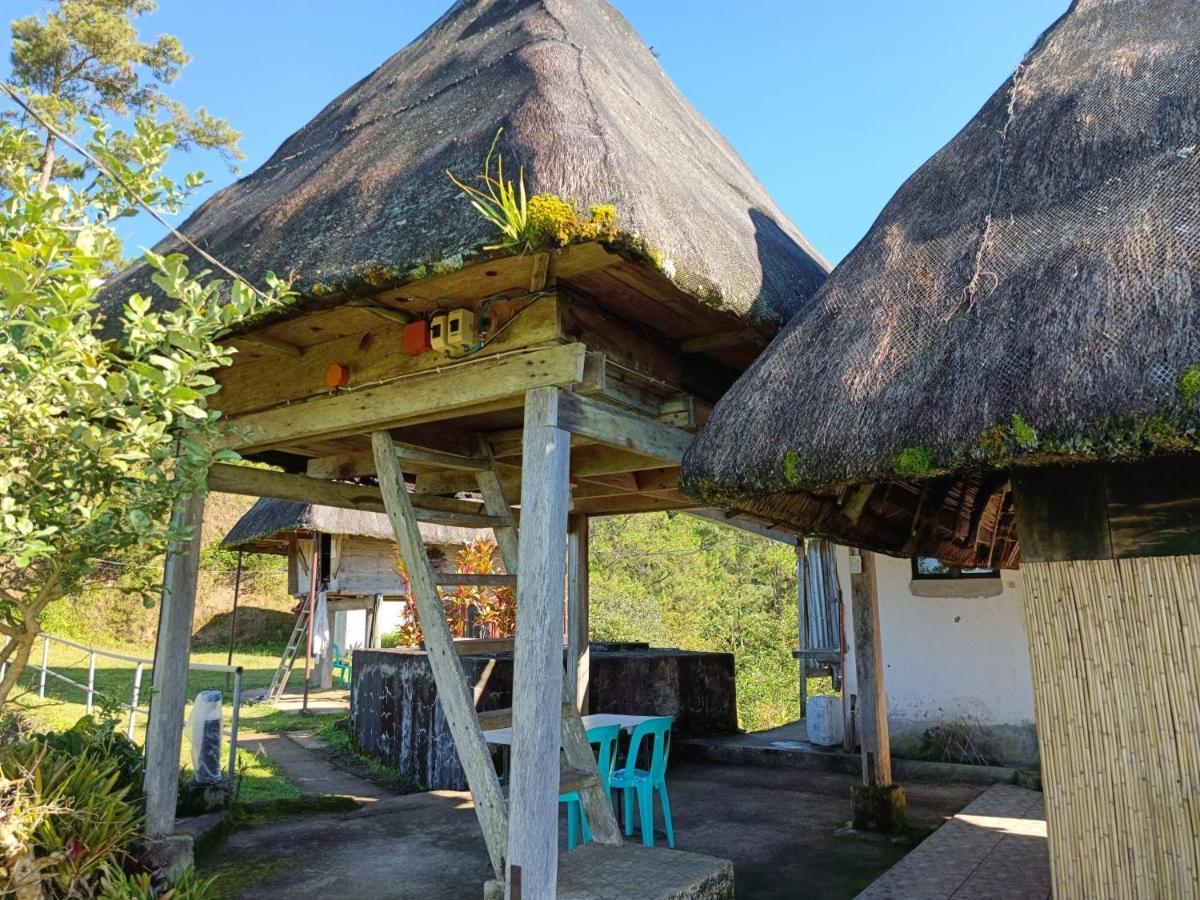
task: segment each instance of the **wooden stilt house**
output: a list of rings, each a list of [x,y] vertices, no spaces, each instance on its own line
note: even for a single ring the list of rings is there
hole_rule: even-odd
[[[884,554],[932,556],[956,565],[1022,568],[1055,897],[1195,896],[1200,889],[1200,445],[1200,9],[1188,0],[1076,0],[967,126],[902,186],[861,242],[749,373],[721,401],[685,461],[685,488],[703,502],[735,505],[799,529]],[[879,663],[871,553],[864,553],[854,600],[862,688],[862,654]],[[864,716],[865,740],[878,737],[879,709],[872,704]]]
[[[224,550],[277,554],[287,557],[288,592],[300,600],[310,597],[314,535],[318,538],[318,587],[326,594],[331,641],[345,653],[359,647],[378,647],[381,636],[401,625],[408,611],[409,588],[398,568],[392,531],[385,514],[267,498],[261,498],[235,524],[220,544]],[[456,573],[456,556],[465,546],[491,532],[423,523],[419,528],[426,553],[435,572],[446,578]],[[315,663],[322,687],[331,687],[331,655],[327,652]],[[286,654],[281,664],[291,666]]]
[[[418,39],[331,103],[260,169],[211,198],[181,231],[250,279],[269,271],[293,274],[298,301],[227,338],[239,352],[215,401],[230,423],[226,446],[277,469],[213,465],[209,488],[388,515],[419,610],[432,670],[498,879],[506,879],[511,896],[552,897],[558,876],[557,797],[562,789],[579,788],[600,853],[622,853],[621,837],[599,781],[574,700],[587,673],[587,521],[592,515],[698,507],[678,490],[679,463],[710,407],[825,278],[826,266],[726,143],[679,94],[629,24],[603,0],[462,0]],[[420,525],[490,528],[519,591],[512,709],[490,722],[512,721],[511,793],[504,799],[438,600],[439,576],[428,562]],[[508,246],[445,173],[474,184],[500,128],[505,180],[523,179],[529,199],[529,231]],[[177,546],[168,576],[164,642],[185,628],[194,546]],[[165,779],[148,778],[151,831],[167,828]],[[168,766],[171,726],[152,733],[151,766]],[[729,889],[727,868],[700,858],[695,877]],[[563,678],[563,583],[569,583],[570,670]],[[109,289],[115,297],[146,285],[137,266]],[[655,850],[629,858],[629,878],[668,850]],[[756,529],[755,523],[712,511],[721,520]],[[192,522],[201,512],[195,502],[178,519]],[[178,687],[165,673],[159,696]]]

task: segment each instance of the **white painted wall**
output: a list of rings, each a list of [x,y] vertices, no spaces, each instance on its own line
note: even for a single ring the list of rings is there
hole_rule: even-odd
[[[962,722],[977,723],[995,755],[1008,764],[1027,764],[1037,759],[1031,672],[1023,611],[1020,572],[1005,570],[999,580],[911,581],[911,561],[876,554],[881,636],[892,748],[900,751],[920,744],[924,731],[940,723]],[[845,606],[846,654],[845,697],[856,691],[848,548],[838,547],[838,569]]]

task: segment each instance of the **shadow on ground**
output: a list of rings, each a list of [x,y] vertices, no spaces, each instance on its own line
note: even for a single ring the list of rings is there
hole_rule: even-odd
[[[357,812],[291,819],[235,833],[210,858],[207,872],[220,874],[219,896],[267,898],[336,895],[360,898],[445,898],[478,897],[491,869],[468,796],[451,791],[382,798]],[[842,898],[854,896],[901,858],[922,835],[915,833],[901,843],[836,834],[849,818],[849,795],[854,776],[684,761],[674,766],[669,781],[678,849],[733,859],[739,898]],[[916,783],[907,786],[911,822],[918,830],[934,828],[981,792],[980,785]]]

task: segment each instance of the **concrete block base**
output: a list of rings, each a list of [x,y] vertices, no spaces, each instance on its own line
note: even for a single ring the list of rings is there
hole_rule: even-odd
[[[569,852],[560,851],[557,895],[560,900],[702,900],[734,900],[734,874],[732,861],[710,856],[630,843],[618,847],[589,843]],[[504,881],[494,879],[484,883],[483,900],[503,900],[505,893]]]
[[[193,838],[189,835],[173,835],[160,839],[146,839],[137,849],[136,855],[145,868],[156,874],[155,881],[163,880],[168,884],[173,884],[190,868],[194,865]]]
[[[215,784],[201,785],[193,782],[188,785],[179,802],[178,815],[196,816],[223,810],[229,806],[230,796],[230,787],[226,780]]]
[[[906,798],[903,788],[898,785],[892,785],[885,787],[857,785],[852,788],[851,806],[852,810],[852,827],[857,830],[891,834],[904,830],[906,819]]]

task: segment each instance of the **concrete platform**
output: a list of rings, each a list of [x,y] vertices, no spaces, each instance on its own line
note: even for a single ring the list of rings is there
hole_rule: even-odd
[[[944,900],[1048,900],[1052,895],[1043,796],[1037,792],[1009,785],[997,785],[988,789],[859,895],[860,900]]]
[[[314,715],[349,715],[350,693],[349,688],[335,688],[326,691],[312,690],[309,695],[308,712]],[[285,693],[272,705],[281,710],[292,712],[300,712],[303,707],[303,693],[299,691]]]
[[[594,844],[584,845],[559,857],[559,895],[560,900],[622,900],[634,896],[648,900],[731,900],[734,896],[734,867],[731,861],[710,856],[669,850],[662,847],[649,848],[632,843],[619,847],[602,847]]]
[[[685,738],[675,742],[676,751],[692,759],[717,763],[793,768],[811,771],[855,775],[861,772],[861,759],[858,753],[846,753],[841,747],[827,748],[809,742],[804,721],[796,721],[766,731],[735,734]],[[982,766],[900,759],[893,757],[894,780],[902,784],[915,780],[928,781],[938,780],[963,783],[990,784],[1014,782],[1018,770],[1000,766]]]
[[[930,783],[908,785],[909,819],[920,831],[899,842],[839,833],[849,818],[850,787],[858,779],[846,775],[788,769],[676,762],[673,756],[668,782],[680,855],[671,858],[732,859],[738,898],[851,898],[865,888],[902,858],[925,833],[937,827],[981,793],[978,785]],[[377,799],[355,812],[318,814],[281,820],[231,835],[199,868],[202,875],[218,873],[217,896],[255,899],[337,896],[361,898],[479,898],[492,871],[468,794],[443,791]],[[597,893],[594,884],[586,885],[594,897],[635,900],[649,896],[646,881],[634,884],[611,881],[609,893]],[[575,854],[563,853],[564,889],[584,890],[571,873]],[[299,745],[283,737],[286,749],[304,753]],[[637,843],[627,850],[632,855],[644,853]]]

